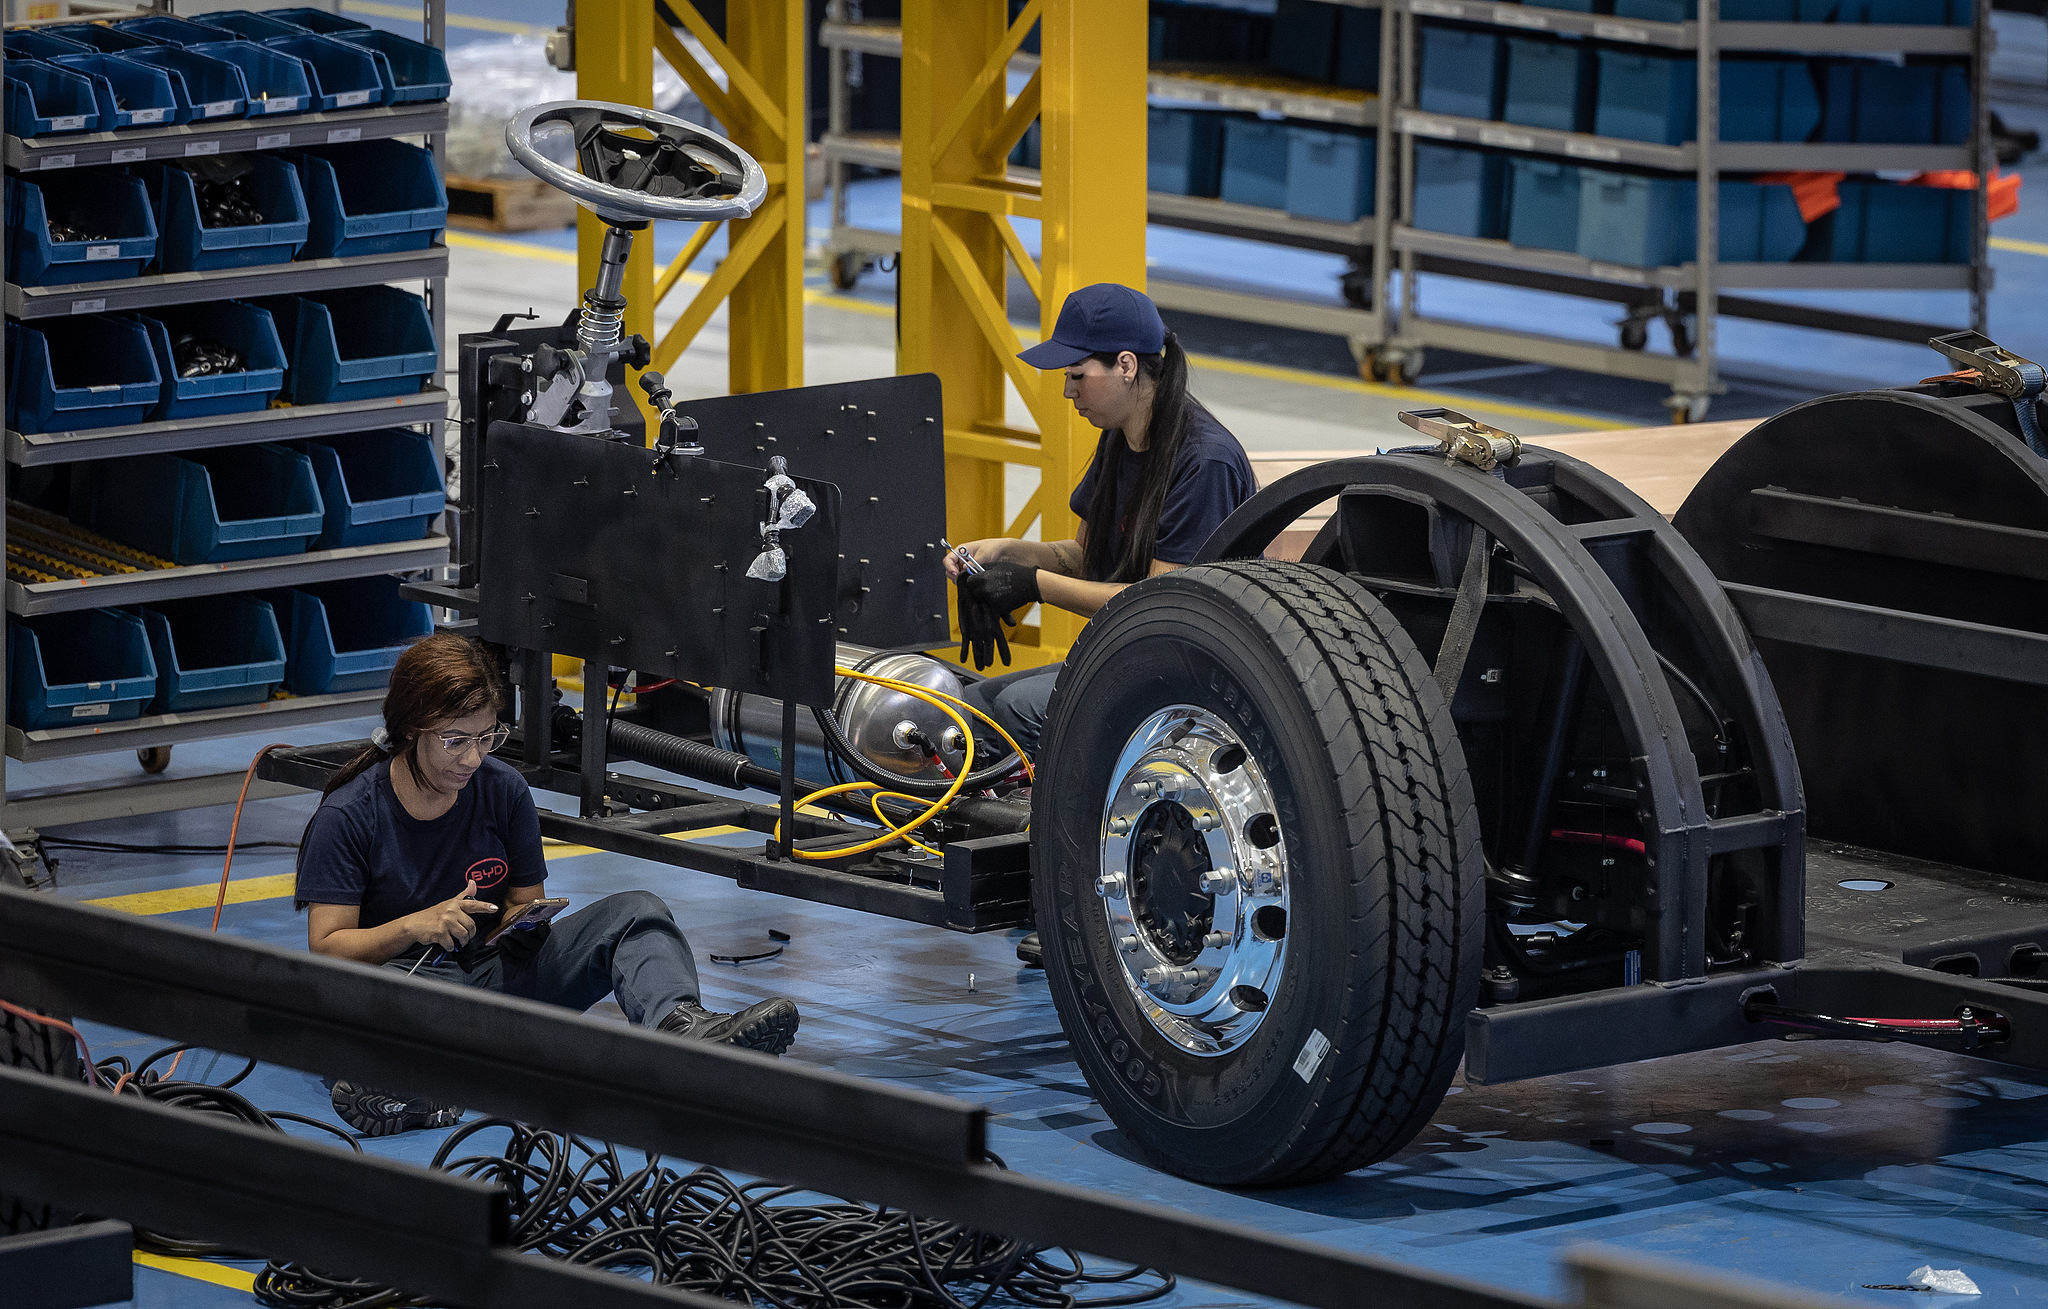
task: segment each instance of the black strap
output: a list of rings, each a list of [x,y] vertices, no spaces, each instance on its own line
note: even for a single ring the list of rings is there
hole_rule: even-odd
[[[1471,527],[1470,538],[1457,595],[1452,608],[1448,625],[1435,662],[1433,673],[1447,703],[1453,699],[1469,655],[1484,606],[1489,571],[1487,566],[1492,540],[1475,522]]]

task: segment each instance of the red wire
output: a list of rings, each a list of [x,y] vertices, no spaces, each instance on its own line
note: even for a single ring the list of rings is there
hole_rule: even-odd
[[[62,1020],[36,1013],[0,999],[0,1009],[27,1020],[62,1030],[75,1040],[84,1058],[86,1077],[89,1085],[98,1086],[98,1076],[96,1066],[91,1056],[88,1044],[80,1032],[70,1024]]]
[[[1623,849],[1638,855],[1646,855],[1646,847],[1643,841],[1614,834],[1561,830],[1551,830],[1550,839],[1568,844],[1599,845]]]
[[[634,686],[629,689],[636,695],[646,694],[655,691],[666,689],[677,684],[677,678],[667,678],[656,682]]]

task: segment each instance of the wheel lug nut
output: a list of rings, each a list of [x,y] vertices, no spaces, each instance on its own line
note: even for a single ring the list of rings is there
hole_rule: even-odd
[[[1111,819],[1108,825],[1109,834],[1120,837],[1127,835],[1130,830],[1130,819],[1119,816]]]
[[[1159,786],[1157,782],[1148,780],[1135,783],[1131,788],[1134,796],[1144,799],[1154,798],[1159,792]]]
[[[1124,877],[1119,874],[1110,874],[1097,878],[1095,888],[1099,896],[1111,899],[1124,899]]]
[[[1204,890],[1213,895],[1226,893],[1237,889],[1237,879],[1234,871],[1226,868],[1212,870],[1202,874],[1201,883]]]
[[[1142,944],[1140,936],[1136,934],[1126,934],[1119,937],[1117,941],[1120,950],[1125,953],[1135,953],[1141,948]]]
[[[1229,932],[1221,931],[1213,931],[1206,934],[1203,939],[1205,947],[1220,948],[1228,947],[1232,942],[1232,936]]]
[[[1222,824],[1220,818],[1214,811],[1198,814],[1194,820],[1194,827],[1199,831],[1209,831],[1214,830]]]

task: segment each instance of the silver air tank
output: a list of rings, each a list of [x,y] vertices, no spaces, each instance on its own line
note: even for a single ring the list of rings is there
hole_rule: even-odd
[[[933,705],[905,693],[852,678],[840,677],[831,709],[847,739],[875,766],[908,779],[945,780],[943,774],[910,739],[913,729],[938,746],[947,769],[957,773],[965,761],[964,743],[952,720]],[[713,688],[709,702],[712,742],[717,748],[744,754],[764,767],[779,768],[782,706],[779,699]],[[924,654],[880,652],[867,647],[842,643],[837,646],[837,665],[959,697],[963,687],[951,667]],[[798,736],[796,774],[801,778],[836,783],[862,780],[828,747],[813,715],[800,709],[797,720]],[[986,732],[986,727],[970,717],[970,724]]]

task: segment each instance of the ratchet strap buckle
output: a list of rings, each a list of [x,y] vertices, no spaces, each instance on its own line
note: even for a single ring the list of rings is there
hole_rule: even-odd
[[[1397,416],[1403,424],[1438,443],[1438,451],[1451,461],[1466,463],[1481,471],[1490,471],[1519,457],[1522,444],[1517,436],[1447,408],[1400,412]]]
[[[2048,385],[2048,368],[2004,349],[1979,332],[1961,331],[1930,339],[1929,344],[1959,366],[1955,372],[1926,380],[1923,384],[1945,381],[1963,382],[1991,394],[2001,395],[2012,402],[2022,437],[2034,452],[2048,458],[2048,441],[2044,441],[2036,413],[2036,399]]]

